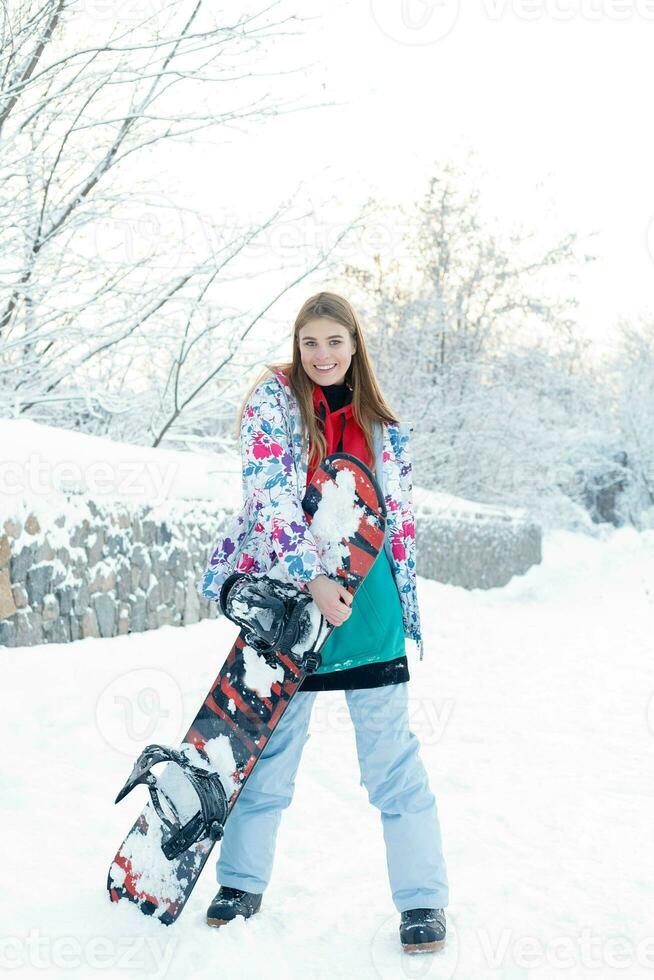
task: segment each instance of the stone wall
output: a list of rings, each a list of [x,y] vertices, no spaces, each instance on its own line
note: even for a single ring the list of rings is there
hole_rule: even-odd
[[[542,562],[542,534],[540,526],[529,520],[517,520],[499,513],[491,515],[462,512],[455,514],[427,514],[416,511],[416,557],[418,574],[445,583],[470,589],[477,588],[486,589],[506,585],[514,575],[524,574],[532,565]]]
[[[146,506],[125,508],[100,505],[86,499],[43,526],[34,512],[21,519],[9,517],[0,523],[0,646],[14,647],[75,640],[88,637],[107,637],[158,628],[164,625],[187,625],[218,614],[215,602],[202,598],[197,591],[212,549],[229,514],[207,501],[179,502],[165,515]],[[472,512],[439,514],[416,511],[416,549],[419,575],[470,588],[500,586],[541,560],[540,528],[530,523],[502,517],[501,513],[476,515]]]
[[[72,514],[55,518],[54,526],[44,530],[33,513],[24,522],[10,517],[0,527],[0,645],[19,646],[74,640],[87,637],[106,637],[153,629],[166,625],[187,625],[218,614],[214,603],[198,595],[198,584],[205,569],[205,561],[220,524],[206,505],[204,514],[176,515],[173,521],[155,517],[147,506],[124,511],[87,502],[89,516],[77,522]]]

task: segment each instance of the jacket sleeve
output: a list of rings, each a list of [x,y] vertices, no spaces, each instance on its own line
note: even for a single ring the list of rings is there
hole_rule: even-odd
[[[393,557],[404,567],[407,580],[407,587],[410,598],[407,604],[406,623],[407,633],[418,645],[421,660],[423,659],[424,647],[417,597],[415,521],[413,502],[412,467],[410,441],[410,434],[413,430],[413,424],[401,422],[396,428],[391,428],[390,435],[396,462],[394,473],[398,485],[395,489],[397,499],[402,502],[399,512],[395,517],[396,529],[392,542]]]
[[[298,475],[294,460],[293,446],[287,410],[282,401],[283,396],[276,381],[268,380],[260,383],[254,390],[243,411],[240,428],[240,447],[243,469],[243,491],[245,500],[252,501],[263,533],[267,536],[287,577],[302,591],[307,583],[322,574],[329,575],[328,569],[321,562],[317,543],[311,532],[298,495]]]
[[[412,480],[412,467],[407,442],[405,446],[405,465],[402,478],[404,483],[405,501],[403,516],[403,539],[408,570],[413,592],[416,597],[416,602],[411,613],[412,627],[411,631],[412,637],[418,644],[420,660],[424,657],[424,644],[422,633],[419,608],[417,602],[417,580],[416,557],[415,528],[415,519],[413,503]]]

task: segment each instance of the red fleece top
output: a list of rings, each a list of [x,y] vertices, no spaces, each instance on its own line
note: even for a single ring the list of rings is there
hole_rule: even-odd
[[[326,455],[336,452],[343,452],[351,454],[365,463],[368,467],[372,467],[372,459],[367,447],[363,431],[354,418],[351,403],[331,412],[324,391],[320,385],[314,382],[313,393],[313,401],[318,423],[323,429],[327,443]],[[306,484],[306,490],[317,467],[308,468]],[[313,447],[310,442],[309,449],[309,458]]]

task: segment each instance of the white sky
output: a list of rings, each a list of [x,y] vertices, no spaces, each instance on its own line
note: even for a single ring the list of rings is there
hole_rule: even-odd
[[[598,232],[586,250],[601,256],[577,281],[580,325],[603,348],[609,344],[616,316],[652,309],[654,234],[650,228],[654,212],[654,143],[651,120],[653,80],[654,0],[614,0],[490,2],[462,5],[450,0],[374,0],[366,2],[314,0],[298,6],[303,16],[314,16],[298,37],[283,38],[274,45],[275,64],[289,68],[314,62],[312,70],[294,76],[290,88],[310,103],[332,100],[345,103],[281,116],[266,124],[242,124],[237,131],[216,133],[215,145],[179,152],[184,164],[179,176],[188,200],[220,215],[227,205],[243,218],[269,211],[303,182],[323,221],[336,227],[371,194],[385,201],[411,203],[422,196],[435,159],[462,159],[470,146],[486,176],[477,176],[487,209],[510,225],[515,220],[543,232],[550,245],[567,231]],[[319,275],[301,284],[275,312],[290,323],[306,295],[329,284]]]

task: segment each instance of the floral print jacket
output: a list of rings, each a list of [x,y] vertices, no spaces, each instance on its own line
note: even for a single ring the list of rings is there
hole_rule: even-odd
[[[300,589],[319,574],[326,573],[301,505],[307,478],[306,454],[302,453],[301,417],[298,403],[283,372],[277,371],[255,387],[244,409],[240,431],[244,504],[241,510],[228,522],[214,550],[199,589],[201,596],[218,600],[221,584],[232,571],[265,572],[276,562],[280,562],[288,578]],[[416,588],[415,529],[412,502],[412,467],[409,451],[409,435],[413,427],[407,423],[374,423],[374,450],[378,477],[387,508],[387,518],[384,545],[400,596],[405,636],[416,641],[423,659],[423,648]]]

